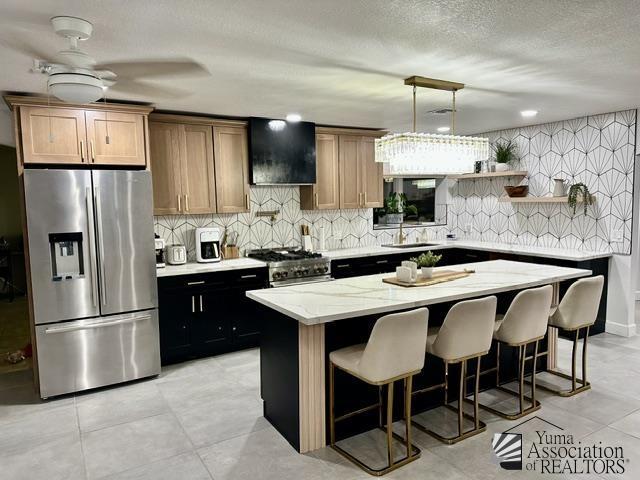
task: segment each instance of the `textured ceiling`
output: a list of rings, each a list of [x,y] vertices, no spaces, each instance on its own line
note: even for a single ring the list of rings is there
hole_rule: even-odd
[[[64,40],[54,34],[47,20],[54,15],[82,16],[94,24],[94,38],[80,45],[101,63],[136,59],[188,57],[206,66],[210,77],[153,79],[154,84],[180,88],[189,94],[170,98],[140,95],[120,98],[154,103],[158,108],[228,115],[281,117],[295,110],[306,119],[324,124],[384,127],[398,131],[410,130],[410,88],[403,85],[402,79],[413,74],[467,83],[467,88],[458,94],[458,132],[471,133],[525,124],[518,111],[533,108],[541,112],[532,124],[635,107],[640,103],[640,8],[637,0],[431,0],[171,0],[2,0],[0,7],[0,91],[44,92],[44,76],[29,73],[32,59],[7,47],[21,41],[51,56],[64,47]],[[419,90],[418,130],[431,131],[449,121],[444,117],[434,117],[426,111],[450,105],[449,93]]]

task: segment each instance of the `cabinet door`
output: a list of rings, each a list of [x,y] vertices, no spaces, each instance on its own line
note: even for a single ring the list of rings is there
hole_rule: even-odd
[[[85,118],[85,111],[77,109],[33,107],[20,107],[20,118],[22,134],[23,160],[25,164],[81,164],[87,162],[87,148]]]
[[[230,323],[233,310],[229,305],[229,301],[232,296],[229,288],[219,287],[214,287],[195,295],[195,309],[197,313],[194,324],[193,337],[194,351],[200,356],[217,354],[230,349]]]
[[[183,198],[182,212],[193,214],[216,213],[212,132],[212,127],[204,125],[181,125],[181,160],[183,173],[181,182]]]
[[[150,161],[153,185],[154,215],[167,215],[180,213],[179,207],[182,207],[179,197],[181,193],[180,146],[180,126],[176,124],[151,122],[149,126],[150,144]]]
[[[314,187],[314,205],[316,209],[339,209],[339,143],[337,135],[323,134],[318,134],[316,137],[316,145],[317,177]]]
[[[341,209],[355,209],[361,207],[362,198],[359,179],[359,137],[344,135],[339,137],[339,157],[340,177],[339,181],[340,189],[340,200],[339,205]]]
[[[217,127],[213,127],[217,209],[217,213],[235,213],[249,211],[248,153],[247,133],[245,127]]]
[[[159,298],[159,312],[160,346],[162,363],[165,364],[183,360],[190,356],[192,347],[191,342],[194,317],[192,306],[193,296],[188,291],[179,290],[177,291],[160,291]]]
[[[375,139],[372,137],[361,137],[359,143],[359,172],[360,190],[362,193],[362,205],[366,208],[375,208],[383,206],[383,163],[375,163]]]
[[[89,147],[89,152],[91,163],[102,165],[145,166],[146,162],[144,134],[144,116],[139,114],[86,110],[87,136]]]

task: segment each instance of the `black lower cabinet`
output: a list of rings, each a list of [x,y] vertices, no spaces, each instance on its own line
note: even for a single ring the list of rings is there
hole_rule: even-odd
[[[164,365],[195,358],[210,356],[259,345],[260,337],[260,323],[259,312],[254,302],[244,296],[247,290],[265,288],[267,284],[267,268],[159,278],[159,311],[161,358]]]

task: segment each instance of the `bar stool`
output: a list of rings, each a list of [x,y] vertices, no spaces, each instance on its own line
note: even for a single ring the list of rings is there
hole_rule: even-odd
[[[480,403],[480,407],[503,418],[514,420],[522,417],[540,408],[540,402],[535,399],[536,389],[535,376],[538,357],[538,342],[546,336],[548,321],[548,313],[552,303],[553,289],[551,285],[525,290],[518,293],[510,305],[505,315],[497,315],[495,323],[495,330],[493,337],[497,344],[496,367],[480,372],[481,375],[494,371],[496,372],[496,388],[519,398],[519,411],[515,413],[507,413]],[[518,348],[518,371],[519,389],[517,393],[505,387],[500,384],[500,344]],[[524,395],[525,365],[528,360],[532,360],[531,398]],[[527,347],[533,343],[534,349],[532,356],[527,356]],[[524,405],[525,398],[531,405],[525,409]]]
[[[577,280],[568,289],[557,308],[550,310],[549,326],[565,332],[575,332],[572,348],[572,363],[571,376],[556,370],[549,369],[547,372],[564,379],[571,380],[571,390],[558,389],[540,384],[539,387],[545,390],[564,397],[568,397],[592,388],[586,376],[587,342],[590,327],[596,322],[604,281],[604,275],[599,275],[593,277]],[[584,330],[584,337],[582,355],[582,379],[577,379],[576,358],[577,346],[581,330]],[[547,351],[542,355],[548,355]]]
[[[331,352],[329,356],[330,366],[330,446],[339,453],[371,475],[381,476],[396,469],[420,457],[420,449],[411,443],[410,421],[406,422],[406,439],[392,432],[394,381],[403,379],[405,386],[405,420],[411,417],[411,392],[413,376],[421,371],[424,365],[425,357],[424,345],[427,337],[428,319],[428,311],[425,307],[410,311],[383,316],[377,320],[367,343],[352,346]],[[382,387],[387,384],[387,415],[386,422],[388,465],[380,469],[374,469],[338,446],[335,442],[335,423],[358,414],[378,408],[380,421],[382,417]],[[334,375],[337,368],[369,384],[379,387],[379,403],[336,417],[334,409],[335,393]],[[394,461],[392,437],[402,440],[406,447],[406,456],[400,460]]]
[[[444,383],[432,386],[413,392],[413,395],[442,388],[444,389],[444,403],[446,407],[458,413],[458,435],[451,437],[446,437],[424,426],[412,419],[413,426],[447,444],[453,444],[486,430],[486,425],[478,419],[478,397],[480,357],[488,353],[490,349],[496,313],[497,299],[494,295],[480,299],[463,301],[456,304],[449,310],[441,327],[429,328],[426,346],[426,352],[442,359],[445,365],[445,374]],[[468,415],[463,410],[467,361],[476,358],[476,378],[474,390],[474,416]],[[448,403],[449,373],[449,365],[460,363],[460,380],[458,400],[458,408],[453,407]],[[474,421],[474,426],[471,430],[463,431],[463,417]]]

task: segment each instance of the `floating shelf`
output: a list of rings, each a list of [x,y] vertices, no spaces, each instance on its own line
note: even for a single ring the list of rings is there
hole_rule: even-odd
[[[536,197],[532,196],[522,197],[515,197],[501,196],[498,200],[499,202],[520,203],[564,203],[568,204],[568,196],[554,197],[551,196],[547,197]],[[577,198],[577,203],[585,203],[582,197]],[[595,197],[592,196],[592,201],[595,201]]]
[[[505,171],[503,172],[488,172],[468,174],[453,175],[448,178],[460,180],[489,178],[500,177],[515,177],[519,176],[523,177],[528,175],[528,171]]]

